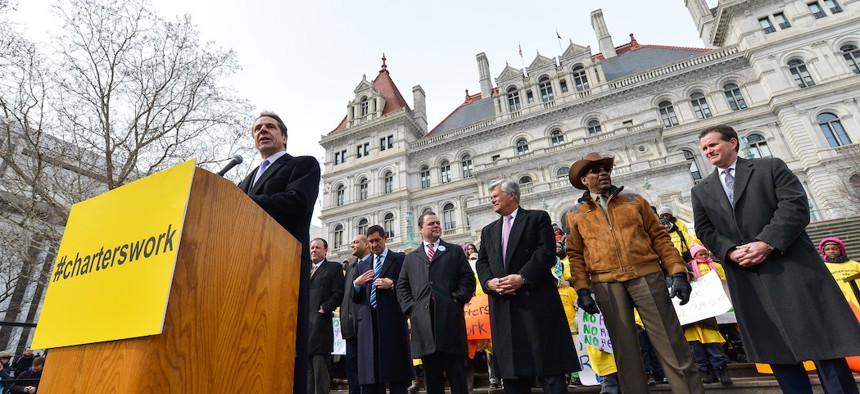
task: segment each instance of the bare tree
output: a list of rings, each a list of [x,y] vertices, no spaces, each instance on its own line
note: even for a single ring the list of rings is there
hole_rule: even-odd
[[[11,20],[15,7],[13,0],[0,0],[0,243],[0,305],[6,305],[5,321],[19,320],[29,302],[28,316],[32,317],[40,301],[71,205],[191,158],[197,158],[199,165],[215,166],[230,155],[251,153],[249,130],[251,107],[225,84],[239,69],[235,53],[201,41],[195,25],[187,15],[170,22],[149,11],[149,4],[142,0],[59,0],[53,8],[62,21],[62,30],[49,43],[37,45],[27,40]],[[9,340],[9,330],[0,327],[0,348]],[[35,296],[32,304],[25,295]]]

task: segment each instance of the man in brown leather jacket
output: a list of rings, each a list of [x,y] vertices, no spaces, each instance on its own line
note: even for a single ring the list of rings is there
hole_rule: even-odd
[[[703,393],[704,389],[690,350],[670,299],[677,295],[685,305],[689,298],[691,289],[683,261],[658,217],[652,211],[650,205],[642,196],[632,193],[623,193],[621,188],[612,185],[610,176],[614,163],[614,157],[602,157],[599,153],[591,152],[570,167],[569,178],[572,186],[586,191],[565,219],[571,232],[566,241],[573,283],[578,295],[577,304],[587,313],[596,314],[602,311],[613,347],[622,393],[643,393],[648,392],[636,331],[633,309],[637,307],[649,338],[656,350],[669,381],[673,393]],[[660,265],[661,260],[664,268],[674,277],[670,295]]]

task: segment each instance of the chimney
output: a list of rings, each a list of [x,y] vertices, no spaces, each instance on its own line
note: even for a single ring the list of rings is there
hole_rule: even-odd
[[[710,41],[711,32],[713,27],[714,18],[709,6],[705,0],[685,0],[685,4],[698,30],[700,37],[707,47],[712,47],[713,46]]]
[[[486,54],[482,52],[476,55],[479,72],[479,79],[481,90],[482,98],[490,98],[492,93],[492,84],[490,76],[489,63]]]
[[[599,48],[605,59],[613,58],[617,56],[611,36],[608,31],[608,29],[604,20],[602,10],[598,9],[591,12],[592,26],[593,28],[599,43]]]
[[[428,125],[426,113],[426,95],[423,89],[420,85],[417,85],[412,88],[413,96],[413,118],[425,134],[428,130]]]

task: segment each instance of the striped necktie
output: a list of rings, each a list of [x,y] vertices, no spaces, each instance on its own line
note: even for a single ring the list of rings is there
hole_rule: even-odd
[[[724,170],[725,178],[725,188],[727,196],[729,201],[732,206],[734,205],[733,197],[735,177],[732,173],[733,168],[729,168]]]
[[[382,263],[382,255],[378,255],[376,259],[374,265],[374,272],[373,281],[371,285],[370,294],[370,303],[373,308],[377,308],[377,301],[376,296],[377,290],[376,281],[379,277],[381,269]]]
[[[434,248],[434,244],[427,244],[426,251],[427,256],[428,258],[428,262],[432,262],[435,253]]]

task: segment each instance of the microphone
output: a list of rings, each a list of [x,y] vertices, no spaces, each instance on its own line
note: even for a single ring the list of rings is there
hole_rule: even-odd
[[[222,176],[222,177],[231,169],[237,165],[242,163],[243,162],[243,158],[239,155],[235,155],[226,165],[222,170],[217,173],[217,175]]]

